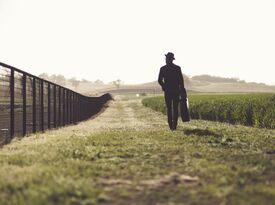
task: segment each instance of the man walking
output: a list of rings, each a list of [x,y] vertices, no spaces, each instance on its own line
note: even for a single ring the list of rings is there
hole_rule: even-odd
[[[183,90],[183,76],[181,70],[181,68],[173,63],[174,58],[174,54],[170,52],[169,52],[165,55],[166,57],[166,65],[160,68],[159,76],[158,78],[158,82],[162,88],[164,92],[165,99],[167,111],[168,121],[169,126],[171,130],[176,130],[177,126],[178,118],[178,113],[179,93],[182,88]]]

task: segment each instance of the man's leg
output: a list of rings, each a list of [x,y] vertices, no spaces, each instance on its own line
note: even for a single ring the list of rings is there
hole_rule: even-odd
[[[169,92],[165,92],[165,99],[167,111],[168,123],[171,130],[173,128],[172,115],[172,98],[170,93]]]
[[[178,118],[178,111],[179,97],[179,93],[177,92],[175,93],[173,93],[173,128],[175,129],[177,128]]]

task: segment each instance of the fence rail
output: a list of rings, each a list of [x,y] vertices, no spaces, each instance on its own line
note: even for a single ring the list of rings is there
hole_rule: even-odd
[[[15,136],[23,136],[29,133],[34,133],[48,129],[55,128],[79,122],[89,118],[101,110],[102,106],[111,98],[111,94],[105,94],[99,97],[87,97],[64,87],[49,81],[45,80],[26,72],[9,65],[0,62],[0,144],[6,143]]]

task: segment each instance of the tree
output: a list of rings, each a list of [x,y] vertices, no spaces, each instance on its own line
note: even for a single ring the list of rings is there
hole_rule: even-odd
[[[93,83],[100,85],[103,85],[104,84],[103,81],[102,81],[98,79]]]
[[[58,74],[60,75],[50,75],[46,73],[43,73],[38,76],[38,77],[42,78],[42,79],[50,81],[54,83],[62,85],[66,85],[66,78],[62,75]]]
[[[74,77],[70,79],[67,81],[71,82],[72,85],[75,89],[76,91],[79,85],[80,81],[78,80]]]
[[[60,75],[52,75],[51,77],[52,79],[51,80],[56,83],[62,85],[66,85],[66,78],[62,75],[58,74]]]
[[[55,83],[59,83],[57,81],[57,75],[54,74],[50,76],[50,80]]]
[[[116,86],[117,89],[119,89],[120,85],[121,87],[122,81],[119,79],[116,80],[111,83]]]
[[[82,83],[86,83],[91,82],[83,78],[81,81]]]
[[[50,76],[46,73],[41,73],[43,74],[38,75],[38,77],[43,79],[46,80],[50,80]]]

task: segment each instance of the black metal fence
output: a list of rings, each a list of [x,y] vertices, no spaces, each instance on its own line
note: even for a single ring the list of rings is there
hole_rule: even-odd
[[[89,118],[101,110],[102,106],[111,98],[110,94],[105,94],[100,97],[88,97],[56,84],[40,78],[11,66],[0,62],[0,144],[6,143],[15,136],[23,136],[29,133],[33,133],[63,126],[70,124],[76,123]]]

